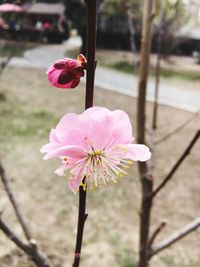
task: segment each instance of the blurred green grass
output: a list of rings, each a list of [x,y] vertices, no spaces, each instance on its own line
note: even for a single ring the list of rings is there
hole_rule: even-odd
[[[200,81],[200,71],[185,71],[183,70],[179,71],[166,69],[162,69],[160,73],[160,76],[164,78],[170,79],[171,78],[176,78],[189,81]],[[134,69],[132,64],[131,64],[127,61],[119,61],[111,64],[107,64],[106,66],[122,72],[131,74],[136,73]],[[155,76],[155,69],[154,71],[151,67],[150,71],[150,75],[152,76]]]

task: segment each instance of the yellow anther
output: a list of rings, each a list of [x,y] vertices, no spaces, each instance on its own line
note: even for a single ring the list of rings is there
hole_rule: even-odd
[[[81,181],[80,186],[84,187],[83,188],[83,191],[86,191],[87,187],[87,185],[82,182]]]
[[[118,174],[119,177],[122,177],[123,176],[123,172],[121,171],[119,171]]]
[[[95,149],[95,154],[98,155],[102,154],[102,151],[98,149],[96,151]]]

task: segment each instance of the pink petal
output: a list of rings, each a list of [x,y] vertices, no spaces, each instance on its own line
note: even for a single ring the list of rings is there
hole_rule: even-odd
[[[106,144],[106,148],[110,148],[114,145],[121,144],[126,144],[131,143],[132,139],[132,128],[128,115],[123,111],[119,110],[113,111],[109,111],[108,109],[100,107],[92,107],[83,112],[84,113],[80,116],[83,118],[87,118],[89,120],[96,121],[98,122],[100,126],[93,130],[97,133],[94,136],[96,144],[102,146],[98,148],[104,148]]]
[[[69,146],[71,145],[67,146],[58,147],[54,149],[48,151],[44,158],[46,160],[53,157],[68,157],[73,158],[78,160],[86,156],[87,156],[87,154],[81,147],[75,146]]]
[[[77,87],[80,82],[80,77],[76,77],[76,78],[72,80],[74,81],[70,81],[72,82],[68,85],[70,85],[70,89],[71,87],[72,89],[76,87]]]
[[[69,182],[69,188],[74,192],[76,192],[79,188],[80,184],[83,179],[83,177],[81,175],[81,171],[74,177]]]
[[[59,141],[56,135],[56,133],[55,129],[52,129],[50,133],[50,142],[55,143],[59,143]]]
[[[146,161],[150,159],[151,155],[151,153],[148,147],[144,145],[140,144],[130,144],[123,146],[127,149],[126,158],[128,158],[134,161]]]
[[[81,116],[82,118],[101,120],[101,118],[105,118],[103,117],[111,113],[111,111],[106,108],[100,107],[92,107],[87,109],[81,114]]]
[[[115,137],[115,144],[126,144],[131,143],[133,138],[132,135],[132,126],[129,117],[124,111],[120,110],[116,110],[112,112],[113,124],[114,131],[113,129],[113,134]]]
[[[50,151],[55,149],[59,147],[59,146],[61,146],[56,143],[49,143],[43,146],[42,147],[40,150],[41,153],[48,153]]]
[[[64,115],[61,119],[56,127],[56,134],[57,134],[62,131],[67,132],[73,129],[78,129],[79,125],[78,122],[79,124],[79,116],[77,114],[73,113],[68,113]]]
[[[62,165],[61,167],[55,170],[55,173],[59,176],[64,176],[65,175],[64,171],[69,168],[66,167],[68,166]]]
[[[113,128],[112,125],[112,118],[111,113],[108,109],[104,108],[96,107],[92,107],[94,108],[90,108],[83,112],[81,116],[82,132],[88,140],[92,142],[95,149],[104,149],[112,137]]]
[[[53,86],[64,89],[76,87],[79,83],[80,79],[80,77],[84,75],[83,67],[82,66],[79,60],[69,59],[70,58],[65,58],[55,62],[47,71],[48,79]]]
[[[63,70],[60,74],[58,78],[57,82],[62,85],[68,85],[74,78],[73,74],[72,73],[72,72],[67,71]]]

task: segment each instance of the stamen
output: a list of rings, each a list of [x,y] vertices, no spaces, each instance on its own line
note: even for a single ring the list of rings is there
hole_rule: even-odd
[[[76,166],[71,170],[70,175],[71,175],[70,179],[74,179],[74,177],[78,175],[86,178],[85,183],[81,182],[79,186],[82,186],[84,191],[86,191],[89,184],[89,191],[94,191],[97,187],[102,185],[106,186],[111,181],[116,184],[124,175],[126,176],[129,174],[124,170],[128,170],[130,165],[134,162],[124,159],[126,156],[126,149],[119,145],[118,145],[113,148],[107,149],[109,150],[94,149],[94,147],[90,146],[90,149],[86,157],[76,162]],[[87,141],[89,145],[89,140],[87,140]]]

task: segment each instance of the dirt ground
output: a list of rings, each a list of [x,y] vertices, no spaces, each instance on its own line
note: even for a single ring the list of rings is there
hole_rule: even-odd
[[[78,196],[72,193],[67,187],[66,178],[57,177],[53,172],[59,164],[57,160],[44,161],[39,150],[42,145],[47,143],[50,129],[55,127],[60,117],[67,112],[82,112],[84,105],[84,84],[80,85],[77,89],[68,91],[52,88],[47,82],[45,70],[39,70],[8,68],[0,78],[0,157],[11,180],[19,203],[29,223],[33,236],[50,257],[57,267],[70,267],[72,263],[76,232]],[[111,184],[106,188],[100,188],[94,192],[89,192],[87,199],[87,210],[89,215],[85,227],[81,266],[94,267],[134,267],[137,259],[139,234],[138,233],[140,202],[140,185],[138,177],[136,163],[130,170],[129,176],[117,184]],[[199,216],[200,193],[200,186],[199,177],[200,169],[198,153],[200,147],[198,143],[167,186],[157,197],[152,214],[152,232],[164,218],[168,224],[158,238],[159,241]],[[189,142],[198,128],[199,117],[196,116],[181,132],[155,147],[154,170],[156,186],[163,179]],[[150,267],[199,267],[200,251],[200,229],[153,258]],[[131,117],[135,134],[136,99],[96,88],[95,93],[95,105],[108,107],[110,109],[124,109]],[[190,117],[191,113],[161,105],[159,112],[158,130],[155,138],[159,139]],[[34,267],[24,255],[0,232],[0,267]],[[23,238],[22,232],[14,215],[1,184],[0,185],[0,211],[3,210],[3,218],[15,231],[19,235]],[[147,128],[151,125],[152,104],[148,104],[147,111]]]

